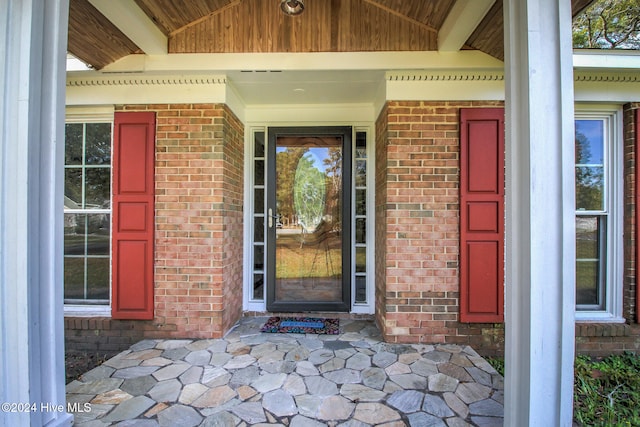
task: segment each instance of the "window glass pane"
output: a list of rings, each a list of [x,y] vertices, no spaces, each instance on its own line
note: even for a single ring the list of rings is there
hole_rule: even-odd
[[[82,211],[78,213],[64,215],[64,294],[66,299],[80,301],[85,299],[109,301],[110,271],[110,213],[87,213],[97,210],[110,210],[111,158],[111,123],[96,123],[74,124],[66,124],[65,132],[65,191],[64,206],[67,211],[72,209]]]
[[[356,189],[356,194],[355,207],[356,215],[365,215],[366,213],[366,189],[358,189],[357,191]]]
[[[576,164],[582,164],[600,165],[604,164],[604,122],[601,120],[575,120],[576,156]]]
[[[366,243],[366,218],[357,218],[355,222],[355,231],[356,243]]]
[[[603,303],[602,299],[604,294],[602,287],[604,270],[604,261],[603,257],[606,250],[604,238],[605,234],[606,221],[606,217],[590,216],[578,216],[576,219],[576,302],[579,308],[592,309],[596,306],[601,307]],[[579,307],[587,305],[591,307]]]
[[[357,132],[356,135],[356,158],[366,158],[366,132]]]
[[[576,284],[577,288],[576,295],[576,303],[579,305],[599,305],[598,278],[598,261],[585,261],[577,260],[576,277]]]
[[[64,299],[84,299],[84,270],[85,258],[65,257],[64,260]]]
[[[264,290],[264,275],[262,274],[254,274],[253,289],[253,299],[256,300],[263,300]]]
[[[260,245],[254,245],[254,269],[257,270],[263,270],[264,268],[264,246]]]
[[[66,209],[82,209],[82,169],[78,168],[67,168],[65,171],[65,196],[64,205]]]
[[[596,259],[599,257],[598,252],[599,248],[598,235],[599,235],[598,228],[598,221],[597,217],[588,217],[578,216],[576,219],[576,259]]]
[[[255,217],[254,220],[254,241],[257,242],[264,242],[264,218],[262,217]]]
[[[358,303],[366,303],[366,276],[356,276],[355,281],[356,288],[355,295],[355,301]]]
[[[87,258],[87,299],[109,299],[109,267],[110,265],[109,258]]]
[[[66,124],[65,129],[65,165],[78,165],[82,164],[82,154],[83,124]]]
[[[110,168],[89,168],[85,170],[86,181],[85,190],[85,209],[109,209],[110,205]]]
[[[356,273],[362,273],[366,272],[366,248],[364,247],[357,247],[356,250]]]
[[[84,256],[85,252],[85,229],[86,215],[82,214],[64,214],[64,255],[77,255]]]
[[[262,160],[257,160],[254,162],[255,170],[255,180],[254,185],[264,185],[264,174],[265,162]]]
[[[366,176],[367,172],[366,168],[367,164],[366,160],[358,160],[356,161],[355,180],[355,184],[357,187],[361,187],[366,186]]]
[[[604,171],[603,167],[590,167],[580,166],[576,168],[576,210],[604,210]]]
[[[111,161],[111,123],[88,123],[86,126],[86,144],[85,163],[91,165],[109,165]]]
[[[264,157],[265,153],[265,144],[264,139],[265,133],[263,132],[256,132],[254,138],[254,156],[257,157]]]
[[[256,188],[254,191],[255,195],[254,202],[254,212],[257,213],[264,213],[264,199],[265,193],[264,188]]]
[[[604,121],[599,119],[597,120],[575,120],[575,135],[576,177],[576,210],[604,210],[605,203],[604,196],[605,177],[604,174],[604,153],[605,149],[604,130]]]
[[[88,225],[87,230],[87,255],[109,255],[110,251],[110,214],[91,214],[87,216]]]

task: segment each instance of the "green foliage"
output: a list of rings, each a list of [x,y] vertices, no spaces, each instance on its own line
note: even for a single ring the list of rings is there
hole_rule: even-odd
[[[574,420],[582,426],[597,427],[623,427],[640,426],[640,356],[629,352],[620,355],[613,355],[603,359],[595,359],[585,356],[578,356],[575,361],[574,386]],[[504,358],[485,358],[501,375],[504,375]]]
[[[578,48],[621,49],[640,49],[640,0],[596,0],[592,5],[573,20],[573,47]]]
[[[504,358],[495,358],[489,357],[485,359],[487,360],[487,361],[500,375],[504,376]]]
[[[574,391],[574,419],[584,426],[635,426],[640,425],[640,357],[631,353],[626,353],[622,355],[613,355],[601,360],[593,360],[585,356],[577,356],[575,364]]]

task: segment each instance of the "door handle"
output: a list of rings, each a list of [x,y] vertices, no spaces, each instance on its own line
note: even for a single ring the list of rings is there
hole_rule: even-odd
[[[269,208],[268,211],[268,226],[269,228],[273,228],[273,213],[272,208]]]

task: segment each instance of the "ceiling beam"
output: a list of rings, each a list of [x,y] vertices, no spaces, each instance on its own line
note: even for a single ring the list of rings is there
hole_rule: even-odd
[[[166,55],[168,52],[168,39],[146,14],[141,10],[133,0],[88,0],[92,5],[109,20],[146,54],[151,55]]]
[[[445,20],[438,33],[438,51],[455,51],[460,50],[495,2],[495,0],[457,0]]]
[[[414,19],[404,14],[397,11],[386,6],[381,4],[374,0],[364,0],[364,2],[369,4],[399,18],[411,23],[422,27],[429,31],[433,32],[437,32],[437,29],[427,24]]]

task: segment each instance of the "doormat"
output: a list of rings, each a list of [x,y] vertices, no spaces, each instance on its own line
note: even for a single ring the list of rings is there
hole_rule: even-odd
[[[339,319],[312,318],[308,317],[270,317],[261,329],[261,332],[274,333],[289,333],[312,334],[326,334],[335,335],[339,334]]]

